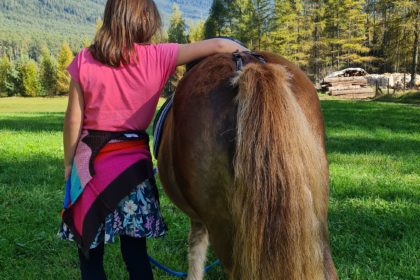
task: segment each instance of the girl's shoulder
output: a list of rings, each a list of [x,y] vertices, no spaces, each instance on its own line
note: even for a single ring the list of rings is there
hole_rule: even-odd
[[[135,49],[136,47],[136,52],[139,58],[146,57],[154,61],[162,61],[164,62],[169,59],[171,61],[172,61],[171,57],[172,58],[177,56],[178,48],[178,44],[176,43],[153,43],[149,44],[136,44]]]
[[[81,48],[76,54],[73,59],[73,61],[77,61],[79,64],[89,58],[89,55],[91,58],[91,56],[90,52],[88,48]]]
[[[139,50],[142,49],[158,51],[163,51],[167,49],[179,47],[177,43],[151,43],[137,44],[136,42],[135,47],[135,48]]]
[[[82,48],[76,55],[76,57],[84,58],[85,59],[89,59],[93,57],[89,49],[90,48]]]

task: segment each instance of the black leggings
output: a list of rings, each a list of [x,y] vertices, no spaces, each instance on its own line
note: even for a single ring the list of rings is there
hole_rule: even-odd
[[[121,249],[122,255],[128,271],[130,280],[153,280],[153,275],[150,263],[148,259],[146,244],[146,238],[133,238],[125,235],[121,235],[120,238]],[[80,268],[81,270],[82,280],[107,280],[103,265],[104,247],[104,242],[94,249],[89,250],[89,258],[88,260],[79,249]]]

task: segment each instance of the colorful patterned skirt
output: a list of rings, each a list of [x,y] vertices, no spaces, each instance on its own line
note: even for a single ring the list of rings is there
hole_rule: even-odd
[[[84,131],[78,144],[73,165],[71,176],[66,185],[66,191],[64,207],[62,215],[63,220],[58,233],[59,237],[66,240],[74,240],[85,254],[102,242],[112,243],[116,235],[121,234],[137,238],[162,236],[167,230],[161,215],[157,189],[154,178],[152,161],[148,144],[148,135],[142,132],[123,132],[119,133],[95,131]]]
[[[154,179],[148,179],[139,185],[126,197],[118,204],[117,209],[106,217],[105,222],[101,225],[93,242],[90,246],[90,249],[97,247],[100,243],[105,242],[105,244],[114,243],[116,235],[126,235],[137,238],[148,237],[159,237],[164,235],[166,231],[166,226],[160,213],[159,202],[157,198],[157,190]],[[58,235],[61,239],[74,241],[74,236],[65,223],[61,223]]]

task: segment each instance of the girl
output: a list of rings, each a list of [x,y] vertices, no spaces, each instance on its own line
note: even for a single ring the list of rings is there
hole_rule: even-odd
[[[180,45],[172,43],[164,44],[150,44],[151,39],[161,26],[161,19],[155,3],[151,0],[108,0],[105,8],[103,24],[90,47],[79,52],[68,68],[71,78],[68,106],[64,123],[64,154],[65,176],[67,183],[63,219],[59,234],[64,239],[77,241],[78,246],[82,279],[106,279],[103,265],[104,243],[112,243],[116,235],[120,235],[121,251],[131,279],[154,279],[147,255],[145,238],[162,236],[166,229],[159,208],[158,196],[153,174],[146,130],[155,112],[160,93],[176,67],[215,53],[241,51],[248,50],[233,42],[223,39],[212,39],[191,44]]]

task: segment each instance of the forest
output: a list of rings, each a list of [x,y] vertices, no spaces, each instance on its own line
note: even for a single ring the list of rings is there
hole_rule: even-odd
[[[370,73],[405,72],[409,74],[418,73],[420,4],[420,0],[250,0],[241,1],[215,0],[210,5],[208,1],[167,1],[158,0],[156,4],[166,7],[175,2],[182,6],[173,5],[170,14],[162,13],[166,21],[164,31],[154,40],[186,43],[216,36],[228,36],[236,38],[253,50],[268,50],[286,57],[301,67],[316,84],[330,72],[349,67],[362,67]],[[0,96],[46,96],[66,94],[69,79],[65,69],[75,53],[83,47],[89,46],[95,32],[102,24],[97,12],[102,9],[104,0],[96,0],[70,1],[39,0],[27,5],[35,9],[27,9],[27,14],[21,16],[17,12],[26,0],[3,0],[0,6],[3,15],[0,19],[0,24],[16,22],[18,18],[24,18],[21,24],[5,30],[0,30]],[[198,20],[197,16],[200,5],[202,6],[200,13],[209,16]],[[35,16],[39,24],[30,24]],[[183,74],[181,69],[173,83]],[[411,79],[410,85],[414,86],[415,80]],[[41,10],[41,4],[48,12]],[[195,14],[195,20],[191,17],[191,13]],[[211,11],[204,9],[206,4]]]
[[[254,49],[270,50],[286,57],[298,64],[314,81],[318,81],[329,72],[352,66],[360,66],[372,73],[395,72],[417,72],[418,62],[420,7],[420,0],[319,0],[315,1],[307,0],[256,0],[234,1],[214,0],[205,28],[205,36],[224,35],[233,36]]]

